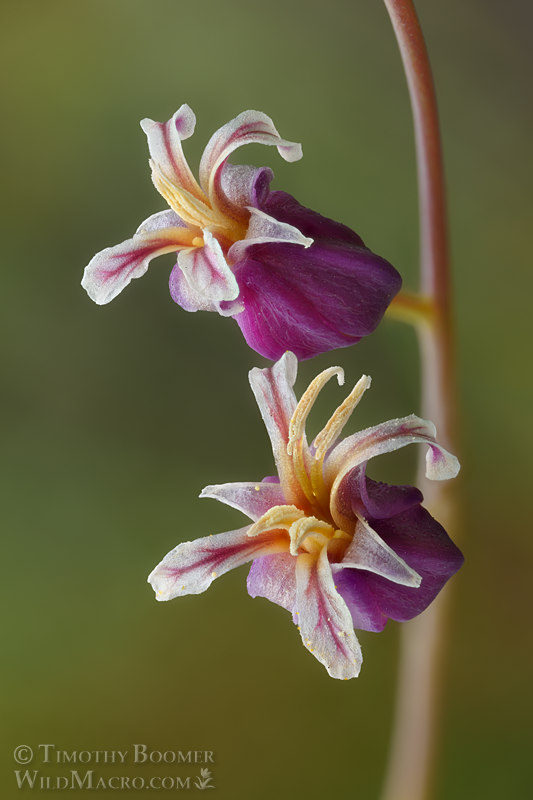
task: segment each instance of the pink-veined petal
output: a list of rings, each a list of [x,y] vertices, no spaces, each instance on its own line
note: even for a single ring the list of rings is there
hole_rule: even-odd
[[[327,548],[323,547],[319,556],[308,554],[298,555],[296,566],[297,600],[296,598],[297,621],[304,644],[325,667],[332,678],[345,679],[356,677],[359,673],[362,661],[361,649],[353,628],[353,621],[346,603],[336,590],[327,554]]]
[[[243,311],[243,303],[238,299],[231,301],[213,301],[190,284],[180,268],[177,262],[170,275],[169,282],[169,288],[171,296],[174,302],[181,306],[187,312],[208,311],[219,313],[223,316],[232,316]]]
[[[209,485],[202,490],[200,497],[215,499],[242,512],[255,522],[267,512],[272,507],[286,504],[282,489],[279,483],[269,482],[241,482],[239,483],[228,483],[220,485]]]
[[[247,249],[251,246],[259,244],[274,243],[296,244],[308,249],[313,243],[313,239],[305,236],[295,227],[287,223],[281,222],[258,209],[251,207],[246,208],[251,213],[245,239],[235,242],[230,249],[228,255],[232,263],[235,263],[243,258]]]
[[[414,570],[388,546],[378,534],[363,519],[358,518],[353,538],[344,555],[342,561],[331,565],[332,572],[334,573],[345,568],[356,568],[377,574],[395,583],[412,587],[419,587],[421,582],[421,576]]]
[[[135,234],[150,233],[168,228],[181,227],[186,228],[187,226],[175,211],[167,208],[166,210],[153,214],[141,223]]]
[[[287,453],[287,448],[289,433],[289,424],[297,404],[293,388],[297,373],[297,358],[288,350],[271,368],[263,369],[253,368],[249,374],[250,384],[252,388],[270,439],[280,481],[287,504],[293,504],[299,507],[307,508],[307,502],[300,484],[294,475],[293,462]]]
[[[242,113],[215,132],[209,141],[202,156],[199,170],[200,184],[208,196],[212,204],[218,207],[225,205],[226,199],[220,187],[220,171],[222,166],[231,153],[238,148],[247,144],[256,143],[276,146],[280,155],[287,161],[292,162],[300,159],[302,155],[301,145],[281,138],[272,121],[265,113],[250,110]]]
[[[429,445],[426,457],[426,476],[432,480],[443,480],[455,477],[459,473],[460,466],[457,458],[440,446],[436,440],[436,430],[433,424],[414,415],[386,422],[364,430],[346,438],[336,445],[326,457],[324,464],[324,477],[326,485],[331,488],[330,510],[338,525],[343,524],[337,521],[337,491],[344,476],[352,469],[378,455],[394,451],[410,444],[419,443]]]
[[[157,256],[189,247],[195,235],[185,227],[157,228],[157,215],[153,215],[141,225],[134,237],[116,246],[105,249],[94,256],[85,269],[81,284],[93,301],[100,305],[108,303],[116,297],[134,278],[138,278],[145,274],[152,259]]]
[[[178,266],[182,271],[189,285],[199,297],[204,298],[204,302],[211,304],[235,300],[239,294],[239,286],[233,273],[226,261],[221,246],[209,230],[205,229],[203,232],[204,246],[189,248],[180,252],[178,256]]]
[[[203,593],[216,578],[230,570],[261,556],[282,552],[288,549],[288,536],[278,531],[261,534],[253,538],[247,536],[248,527],[182,543],[168,553],[147,579],[155,591],[157,600],[166,601],[178,596]]]
[[[173,183],[189,192],[198,199],[205,200],[204,195],[189,167],[183,153],[181,142],[191,136],[194,132],[196,121],[194,113],[187,104],[183,104],[167,123],[160,123],[148,118],[142,120],[140,124],[147,137],[151,157],[166,177]]]

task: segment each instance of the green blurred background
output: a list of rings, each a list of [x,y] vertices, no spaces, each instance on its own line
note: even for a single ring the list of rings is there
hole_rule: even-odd
[[[140,118],[166,119],[185,101],[198,114],[197,132],[186,144],[187,158],[196,165],[210,133],[242,110],[255,107],[270,114],[284,137],[303,142],[304,160],[286,165],[271,148],[249,147],[236,160],[273,166],[276,186],[294,194],[302,203],[353,226],[370,246],[395,263],[412,289],[417,277],[416,187],[410,110],[399,58],[385,9],[377,0],[181,2],[177,0],[3,0],[1,15],[3,292],[2,331],[3,576],[4,608],[2,797],[15,798],[13,747],[53,742],[60,750],[125,749],[140,741],[157,750],[214,750],[216,796],[229,800],[331,796],[376,799],[384,768],[392,710],[399,630],[393,622],[382,635],[362,635],[365,663],[358,681],[336,682],[304,650],[285,610],[246,595],[244,568],[216,583],[206,595],[157,605],[145,575],[177,542],[245,524],[240,514],[196,496],[205,484],[258,478],[272,471],[268,442],[247,383],[247,370],[264,361],[247,349],[236,325],[213,314],[188,315],[171,302],[166,284],[172,258],[161,259],[110,306],[96,307],[79,286],[83,268],[96,251],[129,237],[142,219],[165,206],[151,185]],[[438,799],[526,798],[531,722],[531,658],[529,600],[532,554],[524,473],[530,466],[531,427],[526,425],[532,386],[527,329],[533,280],[524,262],[531,235],[531,104],[526,102],[531,65],[531,6],[523,1],[419,1],[439,95],[450,198],[464,426],[462,486],[465,498],[465,567],[455,580],[456,598]],[[357,415],[362,426],[418,410],[416,343],[411,331],[389,321],[360,346],[301,365],[299,390],[319,369],[340,361],[350,383],[367,371],[375,381]],[[412,480],[414,453],[384,459],[382,478]],[[315,419],[343,395],[332,387]],[[122,767],[118,775],[151,774],[149,769]]]

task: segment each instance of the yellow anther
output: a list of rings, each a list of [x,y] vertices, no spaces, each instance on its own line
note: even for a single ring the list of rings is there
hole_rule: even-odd
[[[292,505],[285,505],[281,506],[275,506],[267,511],[264,515],[252,525],[248,531],[248,536],[252,537],[264,532],[275,529],[280,528],[288,530],[295,521],[305,516],[303,511]]]
[[[344,373],[341,367],[331,367],[320,373],[311,383],[300,399],[294,412],[289,425],[289,434],[287,448],[288,455],[292,455],[294,445],[304,434],[306,420],[317,397],[324,385],[336,374],[340,386],[344,381]]]
[[[290,553],[297,557],[299,546],[305,546],[304,542],[308,537],[313,539],[313,542],[309,542],[311,552],[316,552],[317,547],[324,546],[330,538],[334,535],[335,531],[333,527],[327,523],[312,516],[306,516],[299,519],[292,524],[289,531],[290,539]]]
[[[322,459],[329,448],[337,439],[349,418],[361,399],[365,391],[370,387],[371,379],[369,376],[363,375],[357,383],[352,391],[340,406],[336,410],[321,432],[317,436],[315,440],[316,456],[317,459]]]
[[[150,159],[150,164],[152,171],[152,179],[156,188],[170,206],[188,226],[202,229],[207,228],[215,228],[222,232],[225,237],[231,241],[236,241],[244,237],[246,231],[240,224],[233,219],[225,216],[217,210],[212,208],[207,197],[202,193],[204,199],[200,199],[182,187],[177,185],[166,176],[158,165]],[[203,240],[200,245],[195,242],[195,246],[203,246]]]

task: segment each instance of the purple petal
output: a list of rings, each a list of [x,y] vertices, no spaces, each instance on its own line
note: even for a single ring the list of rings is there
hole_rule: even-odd
[[[351,345],[375,329],[400,286],[399,276],[387,262],[364,248],[331,242],[316,242],[307,249],[293,244],[258,244],[248,248],[246,257],[235,265],[234,269],[240,288],[244,311],[235,317],[249,346],[267,358],[275,359],[290,348],[300,359],[305,359],[330,350]]]
[[[235,216],[247,216],[246,206],[260,208],[268,196],[270,183],[273,178],[273,171],[266,167],[260,168],[249,166],[231,164],[227,162],[220,169],[219,205]]]
[[[352,615],[355,628],[381,632],[389,618],[399,621],[406,621],[418,615],[430,604],[448,580],[462,565],[464,558],[440,524],[420,505],[389,519],[376,520],[373,524],[374,529],[390,548],[422,577],[420,588],[414,588],[398,585],[374,574],[347,568],[335,575],[336,588],[345,600]]]
[[[296,558],[288,553],[282,553],[264,556],[253,561],[247,580],[247,589],[251,597],[263,597],[279,605],[292,613],[296,602],[296,581],[295,574]]]
[[[401,286],[401,278],[392,265],[367,249],[358,235],[347,227],[300,205],[293,197],[283,192],[271,192],[259,208],[268,215],[297,229],[305,236],[314,239],[314,244],[307,250],[288,244],[260,244],[247,248],[246,257],[234,266],[245,310],[235,318],[249,345],[264,356],[275,359],[289,348],[300,358],[309,358],[319,353],[353,344],[376,328],[390,302]]]

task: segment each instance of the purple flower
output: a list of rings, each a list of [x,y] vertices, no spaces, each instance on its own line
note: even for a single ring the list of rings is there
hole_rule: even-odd
[[[193,135],[196,119],[191,109],[184,104],[166,124],[146,119],[140,123],[148,138],[153,183],[171,208],[153,215],[142,223],[132,239],[98,253],[85,269],[82,284],[96,304],[107,304],[134,279],[144,274],[154,256],[178,251],[177,262],[169,278],[172,299],[187,311],[210,310],[236,319],[249,345],[267,358],[277,359],[288,347],[302,359],[356,342],[376,328],[393,296],[400,290],[401,277],[389,263],[371,252],[355,232],[304,207],[284,192],[270,191],[271,169],[228,164],[228,158],[235,149],[249,143],[274,144],[285,161],[296,161],[302,157],[301,145],[281,139],[271,119],[261,112],[247,110],[215,132],[202,155],[197,183],[184,157],[181,142]]]
[[[205,591],[217,576],[252,560],[247,589],[252,597],[262,596],[290,610],[305,645],[326,668],[331,677],[347,679],[358,675],[363,657],[353,628],[382,631],[388,618],[405,622],[423,611],[462,563],[463,557],[442,528],[421,505],[422,495],[415,487],[380,484],[366,476],[366,463],[373,457],[415,443],[427,444],[426,477],[437,481],[454,477],[460,468],[457,459],[437,444],[434,425],[413,415],[377,425],[340,440],[340,434],[371,380],[364,375],[309,446],[305,432],[306,418],[320,390],[334,374],[342,385],[344,372],[336,366],[317,375],[298,403],[293,390],[297,369],[297,358],[288,351],[271,369],[252,369],[249,379],[270,437],[279,477],[256,482],[206,486],[200,497],[212,497],[244,512],[254,523],[244,528],[180,544],[166,556],[148,577],[160,601]]]

